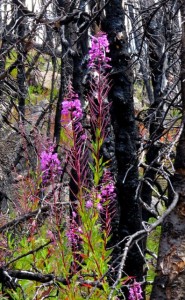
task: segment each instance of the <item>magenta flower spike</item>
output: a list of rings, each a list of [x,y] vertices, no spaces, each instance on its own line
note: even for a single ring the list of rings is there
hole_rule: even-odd
[[[68,239],[68,243],[71,247],[72,244],[74,246],[80,243],[80,234],[82,234],[82,232],[83,232],[81,227],[77,224],[74,218],[74,216],[71,221],[70,227],[66,233],[67,239]]]
[[[103,209],[102,205],[100,204],[102,203],[98,203],[97,205],[97,209],[100,211],[104,210]]]
[[[134,282],[132,286],[130,287],[129,292],[129,298],[127,299],[132,300],[138,300],[143,299],[142,295],[142,291],[140,283],[139,283],[134,280]]]
[[[86,204],[86,208],[88,208],[89,210],[89,208],[93,207],[93,202],[91,200],[87,200]]]
[[[68,115],[70,113],[72,117],[72,118],[81,119],[83,116],[82,108],[81,107],[81,103],[78,97],[78,94],[71,93],[70,98],[65,99],[62,104],[62,115]]]
[[[84,128],[82,124],[83,112],[80,100],[78,96],[74,91],[70,82],[68,88],[68,93],[62,104],[62,108],[61,113],[62,116],[68,116],[68,123],[64,122],[63,127],[66,131],[66,133],[69,137],[72,142],[72,147],[69,147],[68,152],[69,172],[73,181],[76,186],[76,190],[75,191],[74,196],[79,197],[80,193],[78,194],[79,190],[80,192],[86,184],[88,164],[88,157],[87,148],[85,147],[87,140],[87,135]],[[70,129],[68,132],[69,125],[70,123]],[[73,170],[73,172],[70,171]]]
[[[88,67],[91,68],[95,69],[101,65],[104,69],[108,68],[112,68],[111,67],[108,63],[109,63],[111,59],[105,55],[109,52],[109,44],[106,33],[100,32],[99,31],[98,35],[92,37],[91,41],[92,43],[91,48],[89,51],[89,60]]]
[[[40,158],[41,170],[43,173],[42,177],[43,181],[43,183],[49,183],[47,182],[53,179],[57,176],[61,175],[61,171],[62,172],[60,160],[58,159],[58,155],[57,153],[53,153],[55,147],[50,145],[47,149],[41,152]]]
[[[115,201],[116,194],[115,191],[115,184],[110,171],[109,170],[105,170],[103,176],[101,188],[100,193],[101,191],[101,202],[103,203],[107,201],[108,200],[112,202],[112,205]]]

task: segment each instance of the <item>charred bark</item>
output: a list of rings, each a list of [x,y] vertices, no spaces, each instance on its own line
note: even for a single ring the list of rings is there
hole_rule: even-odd
[[[18,104],[20,116],[20,120],[23,120],[25,113],[25,107],[26,89],[25,83],[26,79],[25,70],[25,58],[26,53],[24,49],[24,43],[19,43],[18,45],[17,64],[17,81],[19,94],[18,99]],[[24,36],[25,32],[25,27],[24,23],[21,23],[18,28],[18,35],[20,39]]]
[[[15,0],[12,1],[13,7],[13,13],[11,22],[10,22],[12,25],[16,23],[14,31],[13,29],[13,25],[10,29],[11,34],[16,34],[20,42],[17,43],[17,58],[16,62],[17,74],[17,83],[18,99],[19,119],[24,122],[25,106],[25,100],[27,92],[25,83],[26,79],[25,68],[25,63],[27,51],[24,41],[26,30],[26,15],[25,17],[24,12],[22,9],[22,4],[24,7],[25,1],[25,0],[18,2]],[[8,40],[8,36],[4,37]],[[10,26],[10,24],[6,27]]]
[[[142,24],[142,19],[141,17],[139,21],[138,19],[138,15],[136,13],[135,15],[134,6],[131,4],[128,5],[129,15],[132,23],[132,27],[134,28],[133,32],[135,47],[136,47],[137,55],[140,55],[135,59],[138,59],[140,67],[140,73],[141,71],[143,81],[146,88],[148,99],[151,105],[154,101],[154,97],[152,87],[150,83],[150,73],[148,63],[148,59],[147,54],[146,45],[141,45],[143,44],[142,33],[143,29]]]
[[[73,61],[71,55],[71,53],[72,49],[70,48],[71,44],[71,37],[70,26],[68,26],[62,25],[59,30],[61,45],[62,49],[61,68],[61,77],[59,94],[57,104],[55,118],[55,122],[54,135],[56,142],[56,148],[58,147],[60,139],[61,125],[61,110],[62,102],[66,93],[69,82],[70,81],[68,80],[72,78],[73,68]],[[69,1],[64,1],[58,0],[57,3],[57,14],[59,17],[63,9],[67,13],[69,9]]]
[[[185,299],[185,261],[184,257],[185,245],[185,216],[184,212],[185,208],[185,141],[185,129],[183,128],[176,153],[175,168],[176,170],[173,179],[174,190],[179,194],[179,202],[175,208],[167,218],[163,222],[157,266],[157,275],[155,279],[152,293],[151,300],[175,300]],[[184,1],[180,1],[181,5],[182,25],[182,37],[181,60],[181,85],[182,97],[183,119],[183,125],[184,127],[185,109],[185,22],[185,5]]]
[[[149,140],[148,147],[146,155],[146,161],[147,165],[154,167],[157,171],[159,164],[158,159],[161,148],[161,144],[159,138],[162,134],[164,129],[163,124],[164,109],[163,92],[163,81],[165,66],[164,68],[165,60],[164,48],[167,47],[167,38],[164,31],[164,25],[166,20],[166,16],[164,13],[164,9],[165,8],[161,7],[158,12],[158,7],[155,9],[150,11],[148,5],[154,4],[154,1],[150,1],[146,6],[141,6],[145,13],[143,17],[143,23],[147,40],[148,46],[149,64],[151,75],[151,79],[154,97],[153,102],[148,110],[148,114],[144,122],[148,126],[149,130]],[[152,201],[152,190],[151,186],[159,187],[162,192],[159,182],[156,182],[156,171],[150,167],[145,171],[141,194],[141,199],[150,206]],[[144,209],[143,212],[143,220],[146,221],[152,216],[148,211]],[[148,12],[146,12],[146,8],[148,8]]]
[[[120,208],[119,231],[119,241],[140,229],[141,225],[141,215],[137,197],[136,196],[136,191],[138,184],[138,176],[136,148],[137,138],[137,133],[134,116],[133,95],[133,75],[130,66],[130,59],[128,51],[128,45],[126,32],[124,22],[124,12],[121,0],[113,0],[106,6],[106,18],[102,24],[102,29],[108,33],[110,44],[110,54],[112,61],[113,70],[111,75],[113,84],[109,98],[112,103],[112,121],[115,137],[115,153],[117,161],[117,188],[118,200]],[[129,275],[135,276],[139,279],[142,279],[143,260],[137,246],[133,246],[129,253],[126,263],[125,272]],[[122,242],[122,248],[124,248],[124,244]]]
[[[87,64],[86,57],[88,53],[88,31],[86,30],[87,26],[89,23],[89,19],[86,14],[82,14],[78,20],[75,26],[76,32],[78,32],[78,38],[76,34],[76,41],[77,39],[76,46],[76,50],[73,57],[73,64],[74,62],[73,69],[73,86],[74,90],[78,93],[79,97],[82,102],[84,105],[84,101],[83,97],[84,93],[84,88],[85,88],[83,83],[85,74],[87,70]],[[81,0],[79,4],[79,9],[83,12],[85,12],[85,5],[84,0]]]
[[[154,101],[148,110],[148,114],[143,123],[149,128],[150,139],[147,146],[146,161],[147,165],[150,167],[145,171],[141,195],[142,200],[150,206],[152,201],[152,190],[151,186],[155,185],[161,195],[162,200],[165,193],[165,188],[163,189],[156,175],[157,173],[154,169],[150,168],[152,166],[157,170],[160,165],[160,155],[163,145],[159,139],[162,136],[165,129],[165,118],[168,112],[170,106],[173,101],[167,94],[168,87],[165,82],[168,82],[168,73],[171,67],[169,57],[173,47],[173,41],[176,30],[176,9],[177,5],[173,1],[169,1],[163,6],[155,6],[154,1],[148,1],[150,2],[142,6],[143,14],[143,23],[146,40],[148,44],[148,55],[152,86],[154,93]],[[143,209],[143,220],[146,221],[153,215]],[[153,10],[150,11],[148,5],[153,5]],[[166,97],[168,100],[168,108],[167,108]]]

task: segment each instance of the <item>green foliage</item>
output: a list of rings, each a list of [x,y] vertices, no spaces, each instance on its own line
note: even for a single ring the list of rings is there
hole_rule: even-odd
[[[17,78],[17,73],[18,73],[16,68],[14,68],[10,73],[10,74],[13,78]]]
[[[38,102],[39,101],[43,100],[44,98],[48,98],[49,94],[48,95],[48,91],[46,95],[44,88],[40,85],[42,84],[38,84],[37,86],[30,85],[28,89],[28,95],[29,97],[25,100],[26,104],[30,104],[31,103],[32,105],[36,105]]]
[[[11,50],[8,57],[7,56],[6,63],[6,68],[8,68],[11,64],[17,60],[17,51],[13,50]]]
[[[94,161],[94,168],[90,163],[90,167],[93,172],[94,178],[94,182],[96,187],[98,185],[101,178],[103,174],[104,166],[109,162],[103,163],[103,158],[104,157],[100,156],[100,151],[103,143],[103,139],[100,137],[100,133],[101,133],[99,129],[97,127],[95,135],[95,141],[92,141],[92,157]]]
[[[56,279],[56,283],[47,285],[41,283],[28,280],[19,280],[16,290],[8,290],[9,295],[16,300],[26,299],[31,300],[37,295],[37,299],[42,299],[43,295],[47,295],[53,299],[70,300],[75,299],[87,299],[95,300],[99,299],[106,300],[110,292],[110,286],[106,275],[108,271],[112,251],[105,248],[110,237],[102,230],[102,226],[100,220],[100,211],[97,210],[96,205],[99,201],[96,190],[93,195],[91,190],[84,189],[79,196],[79,206],[78,210],[81,224],[81,229],[78,234],[80,245],[75,252],[67,237],[68,228],[62,223],[66,221],[64,219],[58,227],[56,219],[59,217],[57,213],[44,221],[30,220],[27,225],[21,225],[25,227],[21,233],[14,234],[8,233],[7,235],[8,247],[11,254],[7,260],[7,262],[13,261],[8,267],[16,270],[26,270],[32,272],[36,271],[45,274],[55,274],[56,278],[60,277],[70,281],[70,284],[64,285]],[[33,170],[30,173],[29,185],[35,181],[32,193],[35,194],[34,188],[38,189],[40,184],[40,177],[39,173],[34,175]],[[39,247],[45,244],[49,241],[48,234],[48,227],[55,233],[55,241],[37,251]],[[94,206],[88,209],[86,208],[84,195],[93,197],[94,201]],[[75,264],[77,270],[71,277],[71,264]],[[101,157],[100,160],[96,160],[96,164],[103,165]],[[21,186],[20,193],[20,197],[24,197]],[[94,282],[99,282],[98,287],[93,285]],[[27,205],[31,208],[33,206]],[[39,185],[37,182],[39,179]],[[38,207],[38,202],[36,208]]]
[[[36,86],[34,86],[30,85],[29,88],[29,94],[33,94],[32,93],[40,95],[43,93],[43,87],[39,84]]]
[[[55,278],[48,283],[37,282],[30,280],[18,280],[16,289],[6,289],[13,299],[18,300],[26,299],[30,300],[35,299],[39,300],[48,298],[64,300],[80,300],[84,299],[95,300],[99,299],[107,300],[111,290],[108,274],[110,265],[112,250],[107,248],[107,244],[110,239],[110,231],[111,217],[108,211],[109,204],[112,199],[105,191],[101,193],[101,188],[111,183],[114,191],[113,180],[107,178],[105,183],[103,174],[109,162],[104,162],[101,153],[102,147],[106,134],[106,128],[109,112],[109,106],[105,102],[108,87],[102,87],[97,83],[99,107],[91,118],[95,120],[95,137],[91,143],[88,139],[88,134],[82,126],[82,110],[77,98],[70,107],[70,117],[66,116],[61,120],[64,124],[61,136],[61,148],[67,159],[67,175],[76,182],[77,188],[73,194],[77,201],[61,201],[61,195],[57,196],[65,186],[60,182],[61,173],[54,176],[54,169],[49,169],[52,156],[52,167],[57,154],[53,154],[54,146],[45,137],[46,143],[40,147],[45,151],[39,149],[42,140],[36,139],[35,148],[38,159],[35,170],[30,169],[30,164],[27,160],[28,175],[19,184],[17,188],[17,206],[10,218],[14,219],[21,214],[31,214],[31,216],[16,225],[12,233],[6,233],[4,237],[7,242],[9,257],[4,259],[11,270],[22,270],[44,275],[52,274]],[[30,102],[34,103],[36,95],[42,97],[44,91],[41,85],[29,87]],[[92,180],[90,184],[81,177],[88,173],[82,171],[89,165],[92,172]],[[113,294],[117,296],[122,285],[121,279]],[[46,216],[41,213],[41,208],[45,205],[49,206]],[[79,103],[77,107],[79,114],[73,115],[75,108],[75,103]],[[93,159],[88,160],[89,154],[86,150],[86,143]],[[48,178],[45,182],[43,174],[47,171]],[[107,78],[106,74],[100,81],[101,83]],[[46,170],[42,168],[42,161],[45,166]],[[53,95],[58,93],[54,88]],[[76,172],[74,177],[71,168]],[[44,152],[44,158],[41,157]]]
[[[151,232],[147,239],[147,249],[157,257],[158,253],[159,241],[161,233],[161,226],[158,226],[155,230]],[[146,258],[148,265],[147,277],[147,281],[152,283],[154,280],[156,273],[155,274],[156,264],[157,262],[155,258],[149,254],[148,255],[147,253]],[[146,288],[146,295],[150,295],[152,289],[152,285],[147,285]],[[156,220],[154,218],[150,218],[148,223],[152,223]]]
[[[143,93],[144,95],[143,90],[144,88],[143,83],[144,82],[139,81],[137,82],[135,82],[134,85],[134,95],[138,100],[140,103],[142,102],[143,98]]]

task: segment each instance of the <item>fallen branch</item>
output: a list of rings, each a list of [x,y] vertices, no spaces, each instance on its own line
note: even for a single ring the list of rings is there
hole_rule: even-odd
[[[3,284],[7,283],[8,281],[12,281],[12,283],[14,279],[23,279],[35,281],[43,283],[54,281],[57,281],[65,285],[67,284],[67,281],[65,279],[58,277],[57,277],[53,274],[48,274],[44,275],[41,273],[36,273],[28,271],[19,270],[15,270],[0,268],[0,282]]]
[[[14,282],[15,279],[21,280],[21,279],[33,281],[37,281],[37,282],[54,284],[57,282],[61,283],[64,285],[68,285],[71,278],[67,279],[61,278],[63,277],[56,276],[53,274],[49,274],[35,273],[30,271],[20,270],[14,270],[10,269],[0,268],[0,282],[3,284],[7,284],[7,282]],[[102,284],[101,284],[97,281],[87,280],[83,280],[82,277],[76,280],[76,284],[83,286],[87,286],[86,285],[94,287],[95,286],[101,288],[102,288]]]

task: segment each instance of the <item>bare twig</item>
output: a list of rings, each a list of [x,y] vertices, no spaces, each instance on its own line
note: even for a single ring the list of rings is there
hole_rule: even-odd
[[[109,295],[108,300],[111,300],[112,298],[113,293],[122,276],[123,270],[128,252],[134,240],[143,237],[147,235],[163,222],[164,220],[171,212],[175,207],[177,204],[179,199],[179,195],[180,194],[176,193],[174,194],[174,198],[171,204],[161,217],[157,221],[150,225],[146,228],[142,230],[138,231],[132,235],[131,235],[127,237],[127,241],[125,245],[120,264],[117,278],[112,287]]]
[[[22,258],[35,253],[36,252],[37,252],[45,247],[51,243],[52,242],[51,240],[49,241],[43,245],[40,246],[35,249],[34,249],[30,251],[15,258],[7,263],[4,267],[6,268],[11,264],[16,261]]]
[[[17,226],[18,224],[26,221],[33,217],[35,217],[40,211],[40,213],[44,213],[48,211],[49,211],[50,207],[49,205],[45,206],[44,206],[39,209],[36,210],[23,215],[18,218],[11,221],[0,227],[0,233],[1,233],[6,230],[12,228],[13,226]]]

